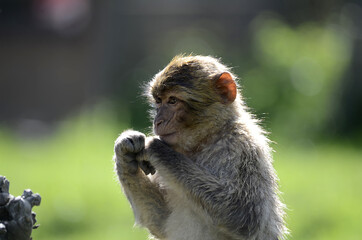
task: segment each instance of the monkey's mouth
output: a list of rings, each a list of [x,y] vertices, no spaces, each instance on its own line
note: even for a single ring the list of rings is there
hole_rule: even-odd
[[[174,137],[175,139],[176,133],[177,132],[171,132],[173,133],[159,134],[160,139],[166,142],[166,143],[170,143],[173,142]]]
[[[172,132],[172,133],[163,134],[159,134],[159,135],[161,138],[168,137],[172,136],[172,135],[176,134],[176,132]]]

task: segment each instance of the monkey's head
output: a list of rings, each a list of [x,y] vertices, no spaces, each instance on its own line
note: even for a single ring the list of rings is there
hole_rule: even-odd
[[[212,135],[216,131],[221,130],[225,123],[235,117],[235,105],[237,101],[237,85],[229,69],[214,58],[206,56],[176,56],[169,64],[154,77],[146,87],[146,95],[153,108],[151,114],[154,120],[153,125],[154,133],[167,143],[172,146],[186,150],[192,148],[196,147]]]

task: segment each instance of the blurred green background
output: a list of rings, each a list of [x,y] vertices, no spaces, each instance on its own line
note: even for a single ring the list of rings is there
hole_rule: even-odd
[[[141,96],[141,84],[147,81],[175,55],[181,53],[192,53],[221,57],[223,62],[232,67],[239,80],[244,98],[253,113],[258,117],[274,142],[274,165],[280,179],[282,197],[288,208],[286,221],[291,231],[289,239],[304,240],[362,239],[362,46],[362,8],[359,1],[276,1],[193,1],[189,0],[157,1],[106,0],[102,1],[80,0],[66,1],[44,0],[1,0],[0,5],[0,175],[6,176],[10,182],[10,193],[20,196],[26,187],[42,195],[42,204],[34,209],[41,227],[33,232],[33,239],[128,239],[147,239],[147,231],[133,227],[134,220],[131,209],[120,188],[113,170],[113,142],[124,129],[131,128],[147,133],[151,132],[145,101]]]

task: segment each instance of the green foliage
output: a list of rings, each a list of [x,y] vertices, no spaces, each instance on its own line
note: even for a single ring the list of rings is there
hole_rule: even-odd
[[[252,51],[254,65],[243,75],[245,79],[243,85],[247,102],[260,113],[266,113],[273,116],[271,123],[273,130],[290,137],[299,136],[312,136],[323,133],[326,129],[330,117],[338,105],[342,77],[349,63],[351,56],[351,39],[338,26],[323,26],[311,23],[305,23],[297,27],[292,28],[274,16],[264,14],[255,19],[252,25],[254,47]]]
[[[34,209],[41,227],[33,232],[33,238],[50,240],[63,239],[146,239],[146,231],[133,229],[133,218],[131,209],[119,186],[113,170],[113,145],[116,138],[126,126],[117,126],[109,119],[109,115],[103,115],[94,116],[91,111],[76,119],[62,124],[54,135],[48,139],[29,141],[23,141],[1,131],[0,136],[0,174],[6,176],[10,182],[10,190],[13,195],[21,195],[24,188],[30,188],[42,196],[42,204]]]
[[[359,239],[362,233],[360,226],[362,219],[362,208],[360,203],[362,199],[362,177],[361,173],[362,165],[362,153],[361,149],[335,144],[318,146],[300,147],[293,146],[281,143],[276,146],[275,163],[275,167],[281,180],[281,191],[284,192],[283,196],[288,208],[288,215],[287,222],[292,234],[289,239],[318,240]]]
[[[120,132],[128,126],[127,124],[117,126],[108,113],[97,111],[84,113],[79,117],[62,124],[53,136],[42,140],[21,140],[4,130],[0,131],[0,174],[10,179],[12,195],[20,195],[24,188],[30,188],[42,195],[42,204],[36,208],[38,222],[42,225],[33,234],[34,239],[60,240],[101,239],[147,239],[146,231],[132,228],[134,219],[130,207],[121,191],[113,170],[112,158],[114,141]],[[282,142],[275,146],[275,166],[281,180],[280,184],[284,199],[289,209],[287,221],[292,233],[291,239],[312,240],[357,239],[362,235],[362,231],[359,225],[362,221],[362,208],[360,203],[362,199],[361,150],[342,145],[312,146],[308,148],[293,147]]]

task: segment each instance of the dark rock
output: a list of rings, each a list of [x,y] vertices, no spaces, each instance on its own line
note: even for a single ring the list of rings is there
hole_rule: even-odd
[[[33,194],[31,190],[25,190],[21,197],[16,197],[12,196],[9,192],[9,181],[4,177],[0,175],[0,240],[31,240],[31,236],[32,230],[38,227],[38,225],[35,225],[36,221],[35,217],[36,215],[32,210],[32,206],[40,206],[41,198],[39,194]]]

